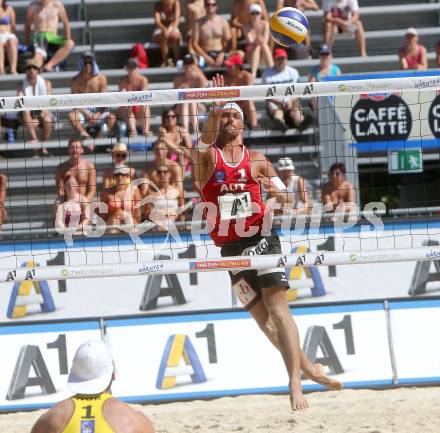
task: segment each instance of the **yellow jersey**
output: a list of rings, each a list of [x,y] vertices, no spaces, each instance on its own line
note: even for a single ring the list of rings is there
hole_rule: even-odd
[[[71,398],[74,404],[74,411],[70,420],[66,426],[62,431],[62,433],[115,433],[113,429],[108,424],[103,414],[103,409],[104,403],[113,396],[108,393],[103,393],[98,396],[89,397],[85,396],[75,396]]]

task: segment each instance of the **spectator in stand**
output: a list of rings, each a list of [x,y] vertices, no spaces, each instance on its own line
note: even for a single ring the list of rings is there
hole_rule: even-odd
[[[50,95],[52,92],[52,86],[50,81],[45,79],[39,74],[40,70],[40,64],[34,59],[30,59],[26,62],[25,77],[22,83],[18,86],[17,95],[20,96],[37,96]],[[37,131],[38,126],[42,128],[42,136],[41,141],[46,142],[50,137],[52,132],[54,119],[48,110],[36,110],[32,111],[23,111],[21,114],[23,123],[31,138],[30,143],[34,144],[38,142]],[[49,155],[47,149],[43,148],[41,150],[42,155],[47,156]]]
[[[90,161],[82,158],[84,151],[82,140],[78,138],[71,138],[68,145],[69,159],[58,166],[56,170],[55,177],[58,197],[56,203],[61,205],[65,200],[64,181],[70,177],[73,177],[76,181],[79,187],[79,192],[85,199],[89,203],[95,199],[96,189],[96,172],[95,165]]]
[[[130,59],[132,59],[136,60],[138,68],[143,69],[149,68],[148,67],[148,56],[143,44],[139,43],[135,43],[132,48],[130,55]]]
[[[7,176],[1,172],[0,177],[0,231],[2,228],[2,224],[6,221],[7,217],[7,212],[5,206],[6,197],[7,189]]]
[[[137,136],[137,121],[139,121],[141,125],[143,135],[147,136],[150,132],[150,122],[151,114],[149,106],[145,105],[138,106],[130,106],[120,107],[117,111],[116,117],[127,124],[129,136],[133,137]],[[148,88],[148,79],[139,73],[137,59],[131,58],[126,61],[125,68],[128,74],[119,80],[119,91],[125,92],[142,91],[146,91]]]
[[[81,138],[86,139],[91,138],[91,135],[95,137],[110,132],[116,120],[115,116],[106,111],[102,108],[91,107],[89,108],[81,108],[72,110],[68,115],[70,121],[74,129],[80,134]],[[104,75],[99,73],[99,69],[94,56],[91,52],[87,52],[81,57],[78,68],[79,73],[71,79],[71,93],[75,94],[92,93],[102,93],[107,91],[107,79]],[[88,146],[89,151],[93,152],[94,148],[94,143]]]
[[[225,62],[227,69],[224,79],[225,79],[225,85],[230,86],[245,86],[252,85],[254,81],[250,72],[243,70],[243,59],[240,54],[237,53],[229,56],[229,57]],[[244,112],[246,121],[250,129],[254,129],[258,128],[256,107],[254,102],[250,100],[238,101],[237,102]]]
[[[424,45],[418,44],[418,33],[416,29],[411,27],[406,30],[405,37],[405,45],[399,49],[399,54],[401,69],[406,70],[426,70],[428,67],[427,51]]]
[[[188,54],[183,57],[183,73],[176,76],[174,80],[174,88],[178,89],[187,88],[192,88],[190,89],[207,87],[208,81],[203,72],[197,64],[195,56]],[[196,103],[190,103],[178,104],[176,108],[181,123],[186,130],[189,131],[189,125],[191,124],[193,132],[198,132],[198,116],[205,111],[203,104]]]
[[[74,46],[74,42],[71,37],[71,30],[66,11],[61,1],[53,0],[38,0],[30,3],[27,11],[25,25],[24,34],[25,44],[29,47],[31,30],[33,29],[32,41],[34,49],[34,57],[44,66],[43,71],[51,71],[64,60],[67,58]],[[60,20],[64,28],[64,37],[58,35],[58,24]]]
[[[14,10],[11,6],[7,4],[6,0],[1,0],[0,13],[0,74],[5,74],[5,52],[7,55],[11,74],[17,74],[18,42],[17,38],[15,34],[16,28],[16,15]]]
[[[277,127],[283,130],[295,127],[304,130],[311,124],[313,119],[310,115],[303,116],[301,109],[299,97],[283,97],[274,99],[267,100],[266,106],[270,116]],[[287,64],[287,51],[281,48],[274,49],[274,66],[264,70],[262,77],[264,84],[296,83],[299,78],[299,74],[297,70]]]
[[[319,57],[319,64],[313,67],[310,72],[308,78],[309,81],[320,81],[322,78],[341,75],[341,69],[336,64],[332,63],[333,58],[332,53],[331,47],[325,44],[320,46]]]
[[[155,4],[154,18],[156,27],[153,33],[153,41],[160,44],[162,59],[161,67],[172,66],[180,57],[180,45],[182,37],[178,27],[181,13],[180,0],[161,0]],[[169,57],[169,47],[172,46],[174,57],[174,62]]]
[[[308,193],[305,181],[301,176],[295,174],[295,167],[291,158],[289,157],[284,157],[279,159],[278,164],[278,170],[281,179],[287,187],[287,191],[294,194],[294,209],[301,209],[307,211],[310,205]]]
[[[273,59],[269,44],[269,25],[268,21],[262,18],[262,7],[257,3],[253,3],[248,10],[251,18],[250,23],[243,25],[243,31],[246,42],[246,53],[248,61],[251,63],[251,70],[253,81],[257,76],[258,68],[262,62],[268,67],[273,67]]]
[[[438,43],[437,41],[436,48],[436,64],[437,68],[440,68],[440,40]]]
[[[64,200],[61,204],[56,202],[54,209],[55,213],[55,229],[79,229],[89,224],[89,201],[81,194],[79,185],[75,177],[69,176],[63,180],[63,192]]]
[[[112,151],[112,167],[105,169],[103,173],[102,189],[105,189],[111,187],[114,180],[114,167],[119,167],[123,165],[129,168],[130,172],[130,181],[133,181],[136,177],[136,172],[135,168],[130,167],[127,165],[127,161],[129,154],[128,149],[126,144],[122,142],[118,142],[113,145]]]
[[[291,7],[296,8],[302,11],[303,12],[306,10],[312,10],[316,11],[319,10],[319,6],[315,0],[278,0],[277,3],[276,10],[278,10],[284,7]]]
[[[174,181],[168,167],[164,165],[160,165],[150,174],[149,183],[144,185],[143,197],[148,195],[149,199],[145,206],[145,217],[149,220],[157,225],[157,229],[163,231],[169,231],[169,222],[173,222],[178,219],[184,222],[184,213],[179,214],[179,205],[183,203],[183,191]]]
[[[113,179],[112,186],[102,191],[100,197],[100,201],[108,205],[108,212],[100,212],[100,216],[108,226],[107,233],[117,233],[121,230],[114,226],[121,225],[129,225],[138,224],[141,220],[141,209],[137,205],[141,199],[141,194],[137,186],[131,185],[130,178],[130,168],[124,165],[116,165],[113,170]]]
[[[223,18],[217,14],[217,0],[205,0],[206,15],[195,22],[192,31],[193,43],[196,54],[203,58],[208,66],[214,67],[218,67],[222,65],[224,60],[225,54],[231,41],[231,33],[229,23]]]
[[[193,42],[193,36],[192,31],[193,27],[197,20],[201,18],[206,15],[206,12],[204,4],[204,0],[188,0],[185,9],[185,33],[187,38],[188,44],[188,52],[191,54],[195,54],[195,50]]]
[[[232,4],[231,21],[231,34],[232,38],[231,45],[231,51],[236,51],[238,47],[238,41],[245,36],[243,32],[244,26],[252,24],[251,16],[249,13],[249,9],[252,4],[259,4],[262,9],[262,16],[268,23],[269,19],[267,10],[265,4],[263,0],[234,0]]]
[[[342,163],[335,163],[330,166],[329,175],[330,180],[321,187],[322,204],[326,205],[331,204],[334,212],[340,205],[344,205],[338,209],[342,212],[351,210],[356,203],[356,194],[353,185],[346,178],[346,166]]]
[[[358,0],[323,0],[324,24],[324,43],[333,47],[334,37],[335,33],[348,33],[354,35],[357,40],[360,53],[361,56],[366,56],[366,44],[364,27],[360,19]]]
[[[172,171],[176,179],[182,178],[182,173],[176,174],[174,169],[178,166],[179,170],[189,171],[191,158],[190,153],[192,146],[191,136],[186,129],[178,124],[177,119],[177,114],[175,110],[171,108],[166,110],[162,114],[162,122],[158,132],[158,139],[155,150],[156,150],[156,159],[160,165],[165,165],[169,167],[173,167]]]

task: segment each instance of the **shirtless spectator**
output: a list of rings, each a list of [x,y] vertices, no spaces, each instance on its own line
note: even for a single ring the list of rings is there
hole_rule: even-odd
[[[6,197],[7,189],[7,176],[1,172],[0,177],[0,230],[2,229],[2,225],[6,220],[7,216],[7,212],[5,206]]]
[[[231,47],[231,51],[237,50],[239,40],[244,37],[243,29],[245,25],[251,25],[251,17],[249,13],[249,9],[252,4],[259,4],[262,9],[262,17],[268,22],[269,18],[267,10],[265,4],[263,0],[234,0],[232,4],[231,21],[231,34],[232,38]]]
[[[319,10],[319,6],[315,0],[278,0],[277,3],[276,10],[278,10],[284,7],[291,7],[296,8],[302,11],[303,12],[306,10],[312,10],[316,11]]]
[[[136,177],[136,169],[127,165],[129,153],[126,143],[118,142],[114,144],[112,150],[112,167],[106,168],[103,173],[102,188],[104,189],[108,188],[112,185],[114,172],[114,167],[124,165],[130,169],[130,181],[133,181]]]
[[[180,58],[180,45],[182,37],[178,27],[181,13],[180,0],[161,0],[155,4],[154,18],[156,27],[153,33],[153,41],[160,44],[162,58],[162,62],[161,66],[163,67],[174,64],[172,59],[169,59],[169,47],[172,46],[174,57],[174,63]]]
[[[356,194],[352,183],[346,180],[346,169],[344,163],[335,163],[330,166],[329,175],[330,180],[321,187],[322,203],[325,205],[329,204],[332,205],[334,212],[340,205],[344,205],[338,209],[342,212],[351,210],[356,205]]]
[[[206,15],[195,22],[193,29],[193,43],[196,54],[204,58],[207,65],[213,67],[218,67],[222,65],[224,60],[225,54],[228,48],[231,38],[230,26],[226,20],[217,14],[217,0],[205,0]]]
[[[251,64],[252,79],[256,79],[259,66],[263,63],[268,67],[273,67],[273,60],[271,51],[269,45],[269,24],[267,20],[262,19],[262,7],[257,3],[255,3],[250,6],[249,11],[251,22],[243,26],[243,31],[246,41],[246,53],[248,60]]]
[[[73,127],[80,135],[82,139],[89,139],[91,134],[96,137],[105,132],[111,130],[116,120],[114,115],[104,111],[104,108],[97,108],[93,107],[75,109],[68,114],[69,119]],[[71,79],[71,94],[96,93],[102,93],[107,91],[107,79],[104,75],[99,73],[99,69],[93,54],[87,51],[82,57],[79,63],[79,73]],[[88,148],[91,152],[95,149],[92,143]]]
[[[251,73],[243,69],[243,58],[238,54],[232,54],[225,62],[227,69],[224,79],[227,86],[245,86],[252,85],[254,81]],[[250,129],[254,129],[258,128],[256,107],[254,101],[250,100],[238,101],[237,102],[244,112],[246,121]]]
[[[141,125],[143,135],[148,135],[150,132],[150,122],[151,114],[149,106],[145,105],[141,105],[137,106],[133,106],[119,107],[116,115],[118,119],[126,123],[130,137],[137,136],[137,121],[139,121]],[[137,59],[131,58],[126,61],[125,68],[128,74],[119,80],[119,91],[127,92],[140,91],[146,91],[148,88],[148,79],[139,73]]]
[[[426,70],[428,67],[427,51],[425,46],[418,44],[418,33],[416,29],[411,27],[406,30],[405,37],[405,45],[399,49],[399,57],[402,70]]]
[[[16,15],[13,7],[8,4],[6,0],[1,0],[0,3],[0,74],[5,74],[5,52],[7,55],[11,74],[17,74],[18,42],[17,38],[15,34],[16,28]]]
[[[186,36],[188,43],[188,52],[191,54],[195,54],[195,51],[193,43],[193,39],[192,30],[194,25],[196,21],[203,17],[206,13],[204,4],[204,0],[188,0],[185,9],[185,30]]]
[[[203,72],[197,64],[194,56],[190,54],[184,55],[183,64],[183,73],[176,76],[174,80],[174,88],[178,89],[199,88],[207,87],[208,81]],[[188,132],[190,123],[194,132],[198,131],[198,116],[205,111],[203,104],[196,103],[190,103],[178,104],[177,108],[177,112],[180,119],[180,122]]]
[[[77,230],[89,224],[89,203],[81,193],[77,180],[73,176],[69,176],[64,180],[63,185],[64,199],[63,203],[56,202],[54,209],[55,215],[55,228],[59,230],[68,229]]]
[[[26,64],[25,72],[25,76],[22,83],[18,85],[17,96],[37,96],[50,95],[52,92],[52,86],[50,81],[45,79],[39,74],[40,70],[40,66],[36,59],[29,59]],[[54,120],[49,111],[47,110],[34,110],[32,111],[23,111],[21,114],[23,122],[31,138],[30,142],[34,144],[38,142],[37,129],[39,125],[42,129],[42,136],[41,140],[44,142],[49,140],[52,132]],[[41,150],[42,155],[49,155],[47,149],[43,148]]]
[[[70,156],[68,160],[59,165],[55,173],[57,192],[58,196],[57,203],[63,203],[65,200],[64,181],[70,177],[73,177],[79,185],[79,193],[84,197],[87,202],[91,202],[95,199],[96,189],[96,172],[95,165],[90,161],[81,158],[84,151],[82,140],[75,138],[69,139],[68,150]]]
[[[336,33],[348,33],[353,35],[356,37],[361,57],[362,56],[366,56],[366,44],[364,27],[360,19],[358,0],[323,0],[324,24],[324,43],[332,47],[334,42],[334,37]]]
[[[44,71],[51,71],[68,56],[74,46],[74,42],[71,37],[71,30],[66,11],[61,1],[53,0],[38,0],[31,2],[28,8],[25,22],[24,39],[25,45],[29,46],[31,30],[33,30],[32,40],[35,58],[43,65],[46,60],[47,62],[44,66]],[[64,27],[64,37],[58,35],[58,24],[60,20]],[[53,53],[52,57],[48,60],[51,53]]]
[[[114,166],[113,173],[113,181],[110,187],[102,191],[100,195],[100,201],[107,204],[108,208],[107,212],[100,212],[100,215],[107,225],[107,233],[118,233],[120,229],[114,226],[123,225],[131,225],[138,224],[141,220],[141,209],[137,205],[141,199],[141,194],[139,188],[131,184],[130,179],[130,168],[124,165]]]

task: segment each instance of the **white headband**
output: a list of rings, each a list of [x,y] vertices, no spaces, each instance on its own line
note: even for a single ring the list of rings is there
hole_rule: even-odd
[[[237,111],[240,115],[242,120],[244,120],[244,115],[242,110],[238,104],[234,102],[229,102],[224,105],[222,110],[231,109],[233,109]]]

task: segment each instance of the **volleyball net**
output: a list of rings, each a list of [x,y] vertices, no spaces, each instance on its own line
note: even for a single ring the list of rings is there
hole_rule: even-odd
[[[5,120],[3,155],[0,172],[6,176],[2,189],[5,193],[3,239],[8,246],[0,259],[0,281],[55,280],[148,274],[187,273],[221,270],[327,266],[404,261],[436,260],[440,254],[435,226],[426,227],[420,232],[400,232],[392,227],[406,218],[434,219],[439,210],[438,179],[440,99],[440,77],[428,76],[196,89],[179,89],[105,93],[0,98],[0,112],[3,119],[24,119],[22,112],[31,113],[37,123],[39,113],[49,113],[53,130],[50,140],[37,143],[31,140],[23,120],[13,140],[9,140],[11,125]],[[245,146],[266,156],[295,195],[295,205],[280,207],[273,204],[269,191],[262,191],[268,208],[272,208],[270,226],[281,234],[283,255],[221,258],[209,237],[210,229],[205,221],[206,209],[192,175],[198,162],[190,160],[190,148],[197,145],[213,103],[225,103],[236,101],[243,110],[245,123],[243,138]],[[151,134],[127,136],[123,125],[131,117],[142,132],[148,124]],[[76,133],[70,124],[82,122],[91,137],[75,143]],[[86,113],[100,113],[102,120],[90,123]],[[51,156],[35,158],[34,152],[46,149]],[[44,252],[33,246],[42,241],[48,242]],[[238,209],[238,219],[250,209]],[[171,126],[174,119],[185,126]],[[220,173],[215,182],[223,182]]]

